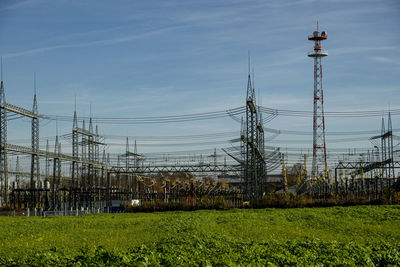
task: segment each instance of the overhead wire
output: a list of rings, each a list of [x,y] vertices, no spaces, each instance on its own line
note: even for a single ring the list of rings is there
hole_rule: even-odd
[[[138,124],[161,123],[184,122],[213,119],[226,117],[230,117],[238,122],[242,121],[236,116],[244,114],[246,110],[246,106],[232,108],[232,109],[209,112],[186,114],[158,116],[134,117],[93,117],[92,119],[94,123],[103,124]],[[370,117],[385,116],[390,112],[392,116],[400,115],[400,109],[393,109],[389,111],[385,110],[344,111],[325,111],[324,114],[327,117]],[[275,109],[259,106],[257,109],[264,113],[269,115],[263,119],[263,123],[267,123],[278,116],[313,117],[313,111],[307,111],[279,109]],[[43,119],[65,121],[73,121],[73,116],[42,114],[39,116]],[[87,120],[91,118],[83,116],[76,118],[80,121]]]

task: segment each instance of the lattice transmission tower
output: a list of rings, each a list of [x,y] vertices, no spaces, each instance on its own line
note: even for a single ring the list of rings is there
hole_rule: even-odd
[[[319,32],[318,27],[318,21],[317,24],[317,30],[313,32],[313,35],[307,37],[309,40],[314,42],[314,51],[308,54],[308,56],[314,58],[314,91],[313,136],[313,158],[312,165],[311,182],[315,181],[318,177],[322,177],[329,182],[329,174],[327,164],[327,157],[326,146],[325,131],[324,108],[322,70],[322,57],[328,56],[328,53],[322,50],[321,42],[327,39],[327,34],[325,31]],[[323,166],[323,172],[321,169]]]
[[[266,162],[264,156],[264,132],[262,118],[259,108],[256,104],[254,81],[252,82],[250,71],[250,57],[249,59],[249,68],[246,99],[246,120],[242,124],[241,139],[243,143],[242,145],[243,167],[243,175],[244,181],[242,189],[246,200],[258,201],[266,190],[266,179],[267,175],[266,166]]]
[[[9,205],[8,184],[8,170],[7,147],[7,110],[5,109],[6,103],[5,91],[3,79],[2,60],[1,58],[1,64],[0,68],[1,73],[0,96],[0,184],[1,198],[0,205]]]

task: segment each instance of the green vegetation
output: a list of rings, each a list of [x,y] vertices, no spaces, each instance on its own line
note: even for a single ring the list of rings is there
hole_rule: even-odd
[[[125,203],[124,208],[125,212],[143,212],[166,211],[189,211],[211,209],[224,210],[238,208],[290,208],[323,207],[362,205],[379,205],[400,204],[400,192],[393,193],[391,198],[388,198],[384,195],[377,199],[370,199],[363,197],[358,197],[352,194],[346,196],[332,195],[326,198],[312,198],[311,196],[301,195],[296,195],[291,192],[286,194],[274,193],[265,194],[259,202],[244,202],[239,198],[231,198],[231,199],[220,196],[211,197],[205,196],[201,197],[184,199],[177,201],[171,200],[173,201],[166,202],[163,200],[147,201],[143,201],[141,206],[127,204]]]
[[[353,207],[332,207],[328,208],[233,210],[224,211],[204,210],[189,212],[167,212],[93,215],[80,217],[59,217],[45,218],[23,217],[0,217],[1,230],[0,235],[0,265],[94,265],[171,265],[265,265],[271,263],[278,265],[308,265],[312,264],[357,265],[373,265],[400,264],[400,206],[355,206]]]

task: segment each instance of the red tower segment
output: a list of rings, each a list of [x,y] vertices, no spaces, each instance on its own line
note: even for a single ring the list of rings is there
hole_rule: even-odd
[[[308,40],[314,41],[314,51],[307,55],[314,58],[314,103],[313,126],[313,156],[311,177],[311,181],[314,182],[318,177],[322,177],[329,182],[329,176],[327,162],[326,144],[325,135],[325,129],[324,110],[323,106],[324,102],[323,97],[322,68],[322,63],[321,61],[322,57],[328,56],[327,52],[322,51],[321,42],[327,39],[327,33],[323,31],[321,32],[318,31],[318,22],[317,25],[317,30],[312,33],[314,35],[308,36]],[[317,168],[322,165],[325,172],[318,172],[323,168]]]

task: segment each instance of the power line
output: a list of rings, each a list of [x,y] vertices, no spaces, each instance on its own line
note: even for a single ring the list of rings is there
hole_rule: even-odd
[[[187,122],[201,120],[217,119],[219,118],[230,117],[239,122],[241,121],[237,116],[243,115],[245,111],[245,106],[235,108],[226,110],[210,112],[187,114],[160,116],[132,117],[96,117],[92,118],[93,122],[99,124],[141,124],[162,123],[183,122]],[[385,116],[390,112],[392,116],[400,115],[400,109],[393,109],[389,111],[385,110],[348,111],[334,112],[325,111],[325,116],[330,117],[375,117]],[[313,117],[313,111],[285,110],[287,109],[275,109],[264,107],[259,107],[260,111],[267,115],[264,120],[264,124],[279,116],[306,117]],[[72,121],[74,116],[42,114],[40,117],[41,119],[65,121]],[[80,121],[91,119],[88,117],[82,116],[77,118]]]

